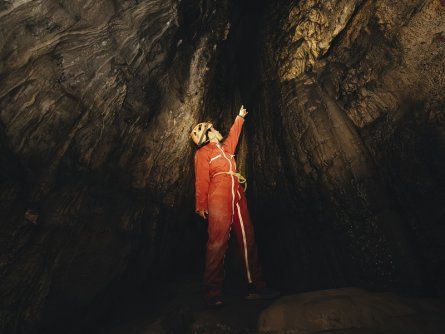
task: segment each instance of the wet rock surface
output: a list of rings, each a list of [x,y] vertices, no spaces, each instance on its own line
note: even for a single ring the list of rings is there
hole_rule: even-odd
[[[0,2],[0,332],[23,333],[100,315],[117,299],[139,285],[155,289],[182,272],[200,270],[206,228],[193,214],[193,147],[188,135],[193,123],[208,119],[226,133],[241,103],[250,111],[237,154],[238,167],[249,179],[248,195],[264,270],[269,282],[289,292],[351,286],[398,290],[410,293],[444,294],[445,148],[445,7],[442,1],[279,0],[251,1],[83,1],[18,0]]]

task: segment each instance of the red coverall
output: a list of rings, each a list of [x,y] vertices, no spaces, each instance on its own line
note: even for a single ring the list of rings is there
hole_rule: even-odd
[[[204,279],[206,300],[221,296],[224,274],[224,259],[228,244],[231,228],[233,227],[240,256],[242,260],[246,281],[259,290],[265,288],[258,259],[253,230],[243,187],[238,182],[238,178],[232,175],[218,173],[231,171],[236,172],[236,165],[234,154],[244,121],[242,117],[237,116],[226,139],[222,145],[218,143],[210,143],[200,148],[195,154],[196,198],[196,211],[205,210],[209,211],[208,220],[208,233],[209,237],[206,250],[206,258]]]

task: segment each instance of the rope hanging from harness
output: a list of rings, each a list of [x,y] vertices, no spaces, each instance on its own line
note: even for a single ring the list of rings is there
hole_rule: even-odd
[[[221,175],[221,174],[225,174],[237,177],[238,181],[238,183],[243,185],[245,192],[247,189],[247,179],[239,173],[237,173],[232,171],[228,171],[226,172],[220,172],[215,174],[214,176]]]

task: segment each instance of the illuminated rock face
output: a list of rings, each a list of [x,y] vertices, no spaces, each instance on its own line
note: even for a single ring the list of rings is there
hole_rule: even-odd
[[[354,285],[417,291],[426,286],[443,293],[444,230],[445,130],[443,115],[445,95],[445,8],[441,1],[294,1],[274,0],[255,2],[174,0],[116,1],[6,1],[0,5],[0,169],[1,173],[0,284],[0,328],[14,332],[34,327],[41,318],[50,322],[89,305],[106,301],[108,296],[146,278],[156,281],[179,273],[201,256],[193,207],[193,148],[188,132],[197,121],[210,119],[226,133],[239,106],[244,103],[250,111],[237,157],[241,171],[249,177],[248,196],[268,280],[290,291]]]
[[[428,282],[443,291],[439,278],[445,275],[438,265],[443,261],[443,248],[440,241],[445,230],[440,226],[445,213],[441,203],[445,195],[439,184],[444,184],[444,160],[445,128],[441,115],[444,105],[444,43],[439,41],[445,28],[445,8],[437,1],[409,1],[402,4],[383,1],[312,1],[298,2],[272,1],[265,5],[265,19],[259,29],[259,53],[255,82],[262,84],[250,89],[259,92],[253,103],[261,116],[252,115],[252,124],[248,133],[250,169],[251,195],[255,200],[256,215],[262,218],[257,230],[263,238],[264,255],[281,278],[280,282],[291,289],[300,286],[315,288],[352,285],[383,286],[412,290]]]
[[[152,277],[159,279],[173,272],[180,272],[190,261],[196,237],[189,221],[193,217],[192,150],[189,134],[192,125],[201,118],[205,89],[212,75],[211,62],[229,32],[225,1],[209,3],[202,7],[195,1],[42,1],[6,1],[0,7],[1,73],[0,91],[1,125],[1,250],[0,327],[9,329],[33,327],[44,309],[50,322],[99,300],[106,300],[124,284],[118,282],[128,272],[128,285]],[[39,216],[35,225],[23,218],[28,208],[36,211]]]

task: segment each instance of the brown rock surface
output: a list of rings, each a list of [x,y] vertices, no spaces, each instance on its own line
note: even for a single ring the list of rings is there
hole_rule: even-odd
[[[257,204],[256,215],[263,218],[256,231],[265,236],[262,241],[268,262],[288,286],[311,286],[315,288],[361,284],[413,290],[427,280],[438,288],[443,274],[440,265],[444,251],[442,222],[445,216],[441,203],[445,197],[444,185],[444,125],[442,117],[444,106],[445,49],[435,36],[445,29],[444,9],[438,1],[306,1],[277,1],[265,3],[266,20],[262,21],[256,46],[259,54],[256,68],[250,73],[258,78],[249,87],[259,98],[251,99],[256,110],[261,110],[260,118],[253,115],[249,135],[250,164],[250,178],[262,181],[251,184],[251,193]],[[334,274],[339,269],[344,275]]]
[[[227,31],[226,2],[209,4],[204,7],[192,1],[38,1],[1,1],[0,6],[0,110],[1,160],[0,307],[0,331],[12,332],[29,330],[43,317],[51,323],[61,320],[67,315],[85,311],[85,305],[105,302],[117,289],[154,276],[156,280],[183,267],[172,264],[180,258],[191,257],[188,245],[196,239],[188,227],[192,213],[192,147],[188,136],[190,128],[201,116],[205,88],[212,75],[209,65]],[[126,272],[130,280],[123,285],[122,280]],[[33,212],[39,218],[30,220],[29,212]]]
[[[445,325],[445,304],[434,301],[410,299],[387,293],[372,293],[358,288],[345,288],[312,292],[296,295],[288,296],[281,298],[262,312],[259,321],[259,333],[268,333],[308,334],[315,333],[399,333],[442,333]]]

